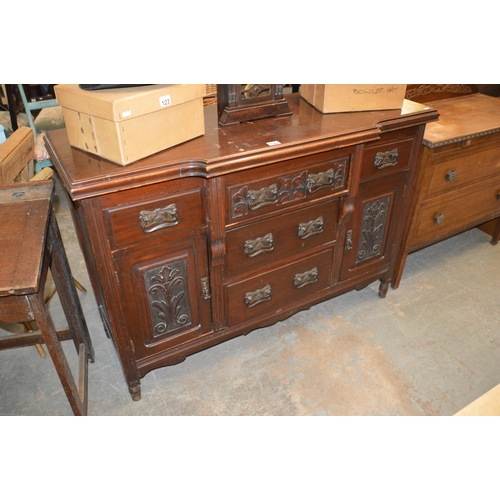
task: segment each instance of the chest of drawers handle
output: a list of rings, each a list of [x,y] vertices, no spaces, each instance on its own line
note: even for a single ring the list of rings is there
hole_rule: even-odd
[[[252,308],[264,302],[270,301],[272,298],[272,292],[271,285],[266,285],[266,286],[253,292],[246,293],[244,298],[245,304],[247,308]]]
[[[245,241],[244,248],[244,252],[246,256],[251,258],[266,253],[268,253],[274,250],[274,241],[272,232],[265,235],[266,236],[259,237],[253,240],[249,240]]]
[[[381,170],[390,167],[397,166],[399,158],[398,148],[394,148],[393,150],[384,152],[377,152],[375,156],[374,162],[374,166],[379,170]]]
[[[140,224],[142,229],[145,233],[151,233],[161,229],[175,226],[179,224],[179,219],[177,215],[177,207],[175,204],[171,204],[164,208],[158,208],[152,211],[141,211],[139,215]]]
[[[434,217],[433,222],[438,225],[442,223],[444,220],[444,215],[440,213],[437,213]]]
[[[314,268],[310,270],[303,273],[297,273],[294,278],[294,285],[298,290],[306,286],[318,282],[318,270],[315,266]]]
[[[277,184],[272,184],[271,186],[262,188],[258,190],[248,190],[247,200],[248,206],[250,210],[257,210],[263,207],[273,205],[278,203],[278,189]]]
[[[304,240],[312,236],[322,233],[324,230],[324,219],[322,215],[316,219],[305,223],[300,223],[298,226],[298,237]]]
[[[307,184],[306,184],[308,192],[312,194],[320,189],[330,187],[334,187],[338,181],[343,181],[344,171],[341,169],[336,172],[333,168],[328,169],[330,170],[316,174],[308,174],[307,179]]]
[[[455,170],[451,169],[446,173],[445,180],[446,178],[446,181],[450,182],[454,181],[457,177],[457,173]]]

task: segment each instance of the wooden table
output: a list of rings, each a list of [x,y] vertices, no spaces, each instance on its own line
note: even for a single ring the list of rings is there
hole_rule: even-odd
[[[0,267],[0,320],[7,322],[26,322],[35,320],[41,332],[4,336],[0,337],[0,350],[45,343],[48,349],[74,414],[84,416],[87,412],[87,386],[88,382],[87,363],[94,360],[93,348],[71,273],[52,208],[53,181],[44,181],[35,183],[19,183],[0,188],[0,245],[2,252]],[[49,268],[55,284],[69,326],[68,330],[56,332],[44,301],[44,290]],[[79,356],[79,381],[75,382],[60,342],[72,338]]]

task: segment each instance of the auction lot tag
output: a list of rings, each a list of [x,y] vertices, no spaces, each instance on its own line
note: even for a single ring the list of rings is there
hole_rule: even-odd
[[[170,95],[159,97],[160,107],[164,107],[169,106],[172,104],[171,100]]]

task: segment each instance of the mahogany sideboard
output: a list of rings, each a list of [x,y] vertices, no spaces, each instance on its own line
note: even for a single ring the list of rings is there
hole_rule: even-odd
[[[46,138],[48,150],[71,201],[73,218],[105,329],[115,344],[132,399],[140,400],[140,381],[150,370],[183,361],[188,355],[285,318],[326,299],[380,280],[379,295],[383,297],[404,264],[404,252],[419,179],[418,167],[425,124],[438,118],[436,109],[406,100],[401,110],[322,115],[297,94],[287,96],[293,115],[259,120],[222,128],[217,125],[216,105],[205,107],[205,135],[124,167],[70,146],[65,130],[50,131]]]

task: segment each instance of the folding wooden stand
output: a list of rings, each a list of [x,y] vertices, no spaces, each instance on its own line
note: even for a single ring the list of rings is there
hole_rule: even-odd
[[[56,219],[52,209],[53,181],[45,181],[37,183],[19,183],[0,189],[0,246],[1,250],[0,279],[0,321],[12,322],[36,321],[40,332],[5,336],[0,337],[0,350],[45,343],[47,347],[72,409],[75,415],[86,415],[88,403],[88,362],[94,362],[93,348],[64,249]],[[56,331],[46,308],[43,295],[49,268],[68,324],[68,330]],[[78,384],[74,380],[60,341],[73,339],[79,358]]]

